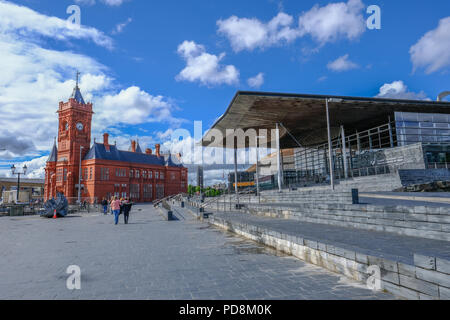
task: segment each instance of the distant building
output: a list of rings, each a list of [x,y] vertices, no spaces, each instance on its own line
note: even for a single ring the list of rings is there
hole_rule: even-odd
[[[161,155],[159,143],[155,148],[155,154],[150,148],[143,152],[138,142],[132,141],[129,151],[119,150],[115,144],[111,145],[108,140],[109,136],[106,132],[103,136],[103,142],[91,144],[91,123],[93,114],[93,105],[85,102],[77,84],[68,102],[60,102],[58,111],[59,119],[58,139],[54,145],[46,166],[45,187],[45,200],[55,197],[57,192],[63,192],[72,203],[76,201],[78,194],[78,188],[81,188],[81,198],[90,202],[98,201],[115,196],[122,198],[130,198],[135,202],[149,202],[182,192],[187,192],[187,184],[188,176],[187,169],[180,164],[181,155]],[[80,161],[81,159],[81,182],[79,179]]]
[[[326,184],[352,186],[361,190],[378,191],[391,191],[410,185],[450,180],[450,103],[443,101],[410,100],[301,94],[250,92],[238,91],[228,108],[202,139],[202,146],[212,148],[224,148],[231,136],[228,129],[252,130],[266,136],[267,141],[273,149],[278,147],[283,150],[282,170],[278,170],[278,161],[271,162],[277,164],[269,173],[276,173],[276,177],[264,176],[259,180],[260,184],[278,184],[278,179],[284,187],[305,187]],[[256,139],[246,139],[239,145],[231,147],[241,149],[254,148]],[[375,175],[380,176],[377,180],[385,181],[372,186],[366,177]],[[289,157],[289,168],[285,161],[284,153],[286,149],[294,149],[293,153]],[[252,180],[238,180],[240,184],[251,184]],[[222,133],[222,139],[213,139],[217,134],[217,130]],[[229,182],[234,185],[234,178]]]
[[[40,199],[44,198],[44,179],[32,179],[20,178],[20,193],[28,193],[27,199]],[[3,192],[13,191],[17,191],[17,178],[0,178],[0,197],[3,197]]]

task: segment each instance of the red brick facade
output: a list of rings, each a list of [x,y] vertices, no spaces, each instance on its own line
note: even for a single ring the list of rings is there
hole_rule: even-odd
[[[104,197],[109,198],[115,195],[121,198],[130,198],[135,202],[150,202],[168,196],[187,191],[188,172],[186,168],[173,164],[169,155],[161,155],[158,144],[154,155],[151,150],[147,149],[145,154],[136,146],[136,142],[132,141],[131,151],[118,151],[115,145],[109,145],[108,134],[104,134],[104,140],[102,144],[95,143],[91,148],[91,124],[93,112],[91,103],[85,104],[78,90],[79,98],[74,94],[67,103],[59,103],[59,125],[57,147],[55,146],[46,167],[45,188],[45,200],[56,196],[56,192],[63,192],[69,201],[74,202],[78,196],[78,188],[80,156],[81,149],[81,198],[90,202],[101,201]],[[111,160],[109,153],[120,154],[123,158]],[[104,157],[97,155],[99,149],[103,152]],[[137,159],[137,161],[123,161],[123,159]]]

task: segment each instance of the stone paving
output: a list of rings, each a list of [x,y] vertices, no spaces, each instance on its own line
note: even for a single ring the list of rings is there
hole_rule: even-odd
[[[390,233],[364,230],[292,220],[272,218],[239,213],[216,213],[215,216],[225,219],[263,227],[267,229],[291,235],[295,235],[308,240],[316,241],[365,254],[383,258],[408,264],[413,264],[414,254],[418,254],[429,256],[442,258],[446,260],[450,260],[450,242],[397,235]]]
[[[165,221],[151,205],[139,205],[132,210],[130,224],[124,226],[122,217],[121,224],[115,226],[111,215],[90,214],[55,220],[36,217],[0,217],[0,299],[219,299],[286,299],[290,300],[321,299],[393,299],[392,295],[368,290],[365,286],[351,281],[343,277],[289,256],[282,255],[270,249],[211,227],[194,219],[189,215],[185,215],[178,221]],[[70,265],[78,265],[81,269],[81,290],[70,291],[66,287],[66,268]]]

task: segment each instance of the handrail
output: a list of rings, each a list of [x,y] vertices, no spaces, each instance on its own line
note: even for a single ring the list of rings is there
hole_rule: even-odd
[[[155,208],[164,201],[170,200],[178,196],[180,196],[184,194],[182,193],[179,194],[168,196],[164,198],[157,200],[153,204],[153,205]]]

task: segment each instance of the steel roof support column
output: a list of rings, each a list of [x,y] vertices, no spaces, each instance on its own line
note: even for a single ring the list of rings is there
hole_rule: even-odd
[[[255,138],[256,142],[255,147],[256,145],[256,170],[255,174],[256,182],[256,188],[257,196],[260,197],[259,179],[259,138],[257,135]]]
[[[281,156],[280,141],[280,137],[279,126],[277,122],[276,124],[276,142],[277,154],[277,158],[278,178],[278,184],[279,192],[282,192],[282,173],[281,160],[282,154]]]
[[[344,166],[344,177],[346,180],[349,176],[348,171],[348,162],[347,153],[346,142],[346,138],[345,133],[344,126],[341,126],[342,145],[342,150]]]
[[[389,116],[388,121],[389,119],[388,125],[389,131],[390,143],[390,147],[393,148],[394,148],[393,129],[392,131],[392,128],[391,119]]]
[[[328,104],[330,99],[326,99],[326,113],[327,121],[328,141],[329,162],[330,174],[330,182],[332,190],[336,189],[335,188],[334,175],[333,156],[332,147],[331,132],[330,121],[329,112],[329,108]]]

